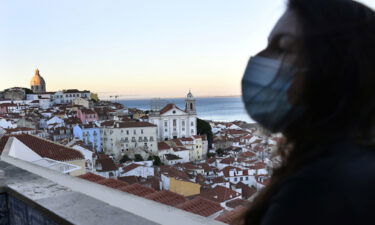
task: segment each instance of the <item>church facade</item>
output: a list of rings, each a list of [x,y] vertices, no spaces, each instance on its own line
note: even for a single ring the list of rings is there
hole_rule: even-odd
[[[181,109],[174,104],[168,104],[163,108],[159,111],[153,112],[149,115],[149,122],[155,124],[157,127],[157,132],[158,140],[160,141],[178,138],[190,137],[197,134],[197,122],[196,103],[193,95],[189,92],[185,100],[185,110]]]

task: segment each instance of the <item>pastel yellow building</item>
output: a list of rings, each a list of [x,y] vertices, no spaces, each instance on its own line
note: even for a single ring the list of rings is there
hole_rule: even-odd
[[[200,194],[200,189],[201,185],[197,183],[194,183],[189,181],[181,180],[177,178],[171,177],[169,177],[169,190],[176,193],[180,194],[184,196],[188,196]]]

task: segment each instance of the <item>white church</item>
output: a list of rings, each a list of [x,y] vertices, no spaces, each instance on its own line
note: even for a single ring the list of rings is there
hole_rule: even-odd
[[[185,109],[183,110],[178,107],[174,104],[168,104],[160,110],[152,112],[149,117],[149,122],[157,125],[157,136],[159,141],[167,140],[171,139],[189,137],[197,134],[197,122],[196,103],[194,98],[190,90],[185,100]]]

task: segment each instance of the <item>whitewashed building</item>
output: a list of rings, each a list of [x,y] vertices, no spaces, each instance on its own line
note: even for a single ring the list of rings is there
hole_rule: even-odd
[[[159,141],[192,136],[197,134],[197,121],[196,104],[193,95],[189,92],[185,100],[185,109],[183,110],[178,107],[174,104],[167,104],[165,107],[158,111],[154,111],[150,114],[149,118],[149,122],[155,124],[157,127],[157,133]]]
[[[54,103],[57,104],[71,104],[77,98],[81,98],[89,100],[91,99],[91,95],[90,91],[84,90],[85,91],[80,91],[76,89],[70,89],[68,90],[58,91],[53,94],[52,97]]]
[[[100,129],[102,141],[103,151],[116,157],[119,158],[123,155],[128,155],[141,154],[144,158],[150,155],[157,155],[157,138],[156,133],[157,127],[153,124],[146,122],[126,122],[112,121],[108,121],[101,124],[101,128]]]

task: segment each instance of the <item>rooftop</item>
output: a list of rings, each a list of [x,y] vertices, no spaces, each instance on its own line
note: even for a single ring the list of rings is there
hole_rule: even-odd
[[[170,205],[176,206],[186,201],[184,197],[168,191],[163,191],[147,195],[147,199],[85,180],[53,171],[28,162],[5,155],[1,155],[0,166],[0,198],[6,198],[15,203],[19,207],[20,211],[9,211],[10,206],[5,204],[5,209],[10,216],[18,216],[26,222],[38,218],[37,224],[75,224],[79,225],[108,224],[108,220],[112,224],[132,224],[136,225],[177,224],[181,225],[210,224],[223,224],[217,221],[197,215],[188,212],[177,208],[170,209]],[[81,175],[81,178],[92,179],[96,180],[100,178],[92,174]],[[24,215],[19,214],[26,211],[30,213]],[[168,205],[158,204],[161,202]]]

